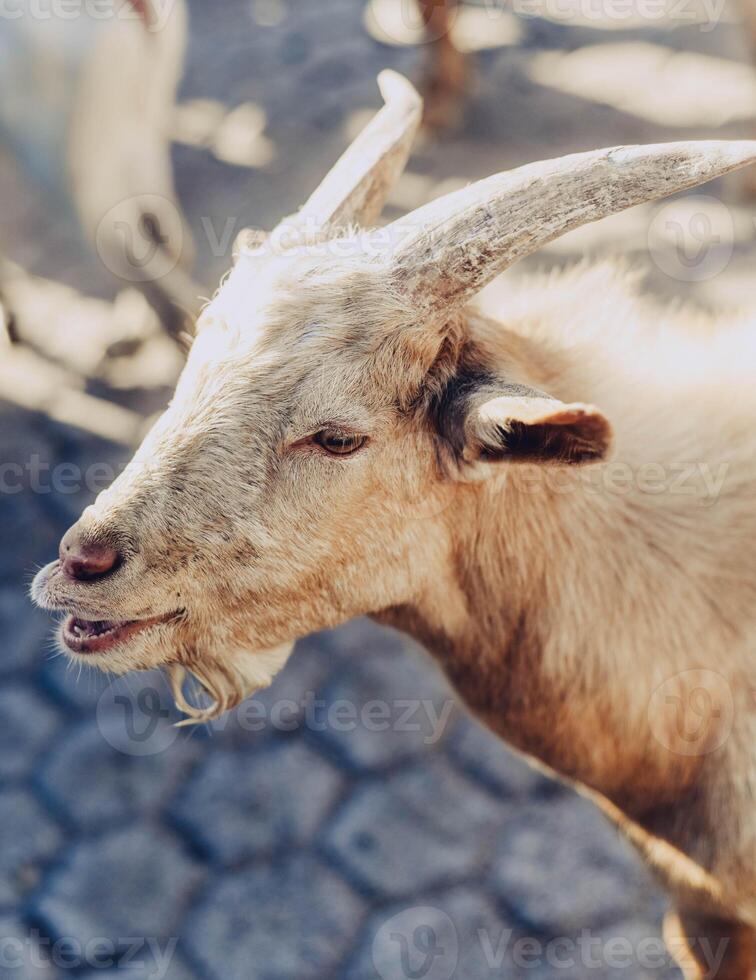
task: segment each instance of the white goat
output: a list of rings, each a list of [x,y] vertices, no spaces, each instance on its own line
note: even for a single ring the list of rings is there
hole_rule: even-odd
[[[53,197],[59,213],[72,205],[88,242],[95,246],[106,267],[121,280],[140,285],[172,334],[180,333],[199,311],[197,289],[189,274],[194,252],[191,236],[175,194],[170,149],[170,128],[185,55],[187,24],[185,0],[176,0],[167,5],[159,0],[121,0],[103,14],[85,9],[77,17],[34,17],[12,7],[0,21],[0,135],[18,159],[24,172]]]
[[[716,322],[716,330],[636,298],[631,277],[606,265],[514,284],[492,320],[468,304],[480,289],[511,264],[569,229],[625,208],[699,183],[756,160],[755,143],[690,143],[603,150],[524,167],[461,190],[372,235],[368,233],[405,161],[420,117],[420,100],[406,81],[387,72],[381,79],[387,105],[300,212],[259,247],[243,249],[230,276],[205,312],[173,402],[123,473],[63,538],[59,559],[37,574],[32,595],[41,606],[69,614],[61,628],[61,645],[73,658],[117,672],[166,665],[179,703],[196,719],[221,711],[269,680],[284,664],[293,639],[366,612],[419,638],[433,652],[470,708],[507,741],[596,796],[665,879],[676,904],[683,934],[729,941],[717,978],[744,980],[753,971],[756,916],[756,715],[752,696],[756,685],[756,333],[751,322]],[[216,699],[209,713],[188,705],[181,691],[185,669],[197,676]],[[689,733],[701,691],[713,704],[712,723],[690,752]],[[689,978],[704,975],[694,948],[685,963]]]

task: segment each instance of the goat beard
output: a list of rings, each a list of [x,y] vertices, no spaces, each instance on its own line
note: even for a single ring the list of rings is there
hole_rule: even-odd
[[[202,658],[195,654],[184,653],[181,659],[164,667],[176,707],[187,717],[177,723],[177,728],[213,721],[234,708],[257,691],[267,688],[288,659],[294,645],[292,641],[266,651],[257,652],[239,651],[231,655],[225,655],[223,663],[215,659]],[[189,702],[185,693],[186,685],[189,677],[196,681],[209,700],[207,704]]]

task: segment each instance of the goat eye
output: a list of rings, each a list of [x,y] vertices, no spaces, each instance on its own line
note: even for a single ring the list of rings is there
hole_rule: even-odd
[[[363,446],[367,440],[365,436],[354,434],[346,434],[327,430],[323,430],[314,435],[314,442],[332,455],[344,456],[351,455]]]

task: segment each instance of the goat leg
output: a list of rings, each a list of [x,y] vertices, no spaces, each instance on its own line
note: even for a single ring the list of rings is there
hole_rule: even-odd
[[[424,124],[431,129],[443,129],[453,124],[458,117],[468,85],[469,69],[467,58],[455,45],[450,34],[458,0],[419,0],[422,18],[426,32],[428,48],[428,57],[422,87],[425,104]]]

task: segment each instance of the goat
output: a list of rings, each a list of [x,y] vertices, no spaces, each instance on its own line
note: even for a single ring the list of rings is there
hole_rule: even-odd
[[[0,101],[0,133],[26,172],[55,201],[58,212],[73,209],[88,242],[95,246],[106,267],[119,279],[140,286],[172,336],[176,339],[199,312],[198,288],[189,275],[194,253],[190,232],[175,194],[170,153],[170,118],[184,64],[187,14],[184,0],[176,0],[167,10],[156,0],[124,0],[102,16],[82,16],[69,19],[23,16],[20,10],[0,19],[0,81],[22,94]]]
[[[409,154],[422,103],[407,80],[388,71],[379,79],[387,104],[298,213],[268,236],[242,243],[233,270],[205,311],[173,400],[124,471],[62,538],[59,557],[35,577],[31,596],[42,608],[67,614],[58,637],[71,658],[118,673],[161,666],[169,673],[177,702],[192,722],[214,716],[273,679],[297,638],[366,613],[426,644],[471,710],[505,741],[595,797],[663,877],[673,897],[683,934],[730,940],[718,979],[745,980],[754,966],[756,913],[756,711],[756,531],[755,332],[748,318],[705,323],[638,298],[631,273],[606,265],[510,283],[492,318],[473,302],[478,292],[513,263],[576,226],[714,178],[756,160],[756,142],[692,142],[601,150],[534,164],[478,182],[377,231],[370,231]],[[713,726],[692,752],[683,735],[695,717],[697,691],[713,702]],[[209,709],[190,704],[182,691],[188,671],[214,698]],[[689,978],[704,976],[693,949],[686,963]],[[615,466],[627,473],[618,491]]]

